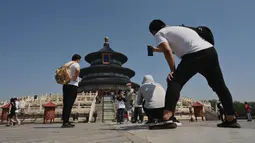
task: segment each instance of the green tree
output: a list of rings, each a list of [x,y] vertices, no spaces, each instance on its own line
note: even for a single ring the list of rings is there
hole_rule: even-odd
[[[234,107],[239,116],[245,116],[245,114],[244,103],[243,103],[239,101],[234,101],[233,105],[234,103]]]
[[[213,109],[215,112],[216,109],[215,108],[217,104],[217,101],[219,100],[215,99],[211,99],[213,100],[208,100],[208,102],[210,102],[212,107],[212,111]]]

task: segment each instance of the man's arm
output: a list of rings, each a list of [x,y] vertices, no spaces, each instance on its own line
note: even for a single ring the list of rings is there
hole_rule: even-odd
[[[154,49],[159,49],[160,51],[164,53],[165,59],[166,59],[168,64],[171,71],[174,72],[175,70],[175,64],[174,57],[172,53],[173,53],[171,48],[170,47],[168,42],[164,42],[160,44],[159,44],[157,48]]]
[[[161,49],[157,48],[156,48],[152,46],[153,52],[155,52],[162,53]]]
[[[168,64],[171,71],[172,72],[176,71],[175,70],[175,68],[174,57],[172,53],[173,53],[171,48],[169,44],[167,39],[166,39],[164,34],[163,33],[159,33],[155,35],[156,45],[157,43],[157,48],[154,48],[153,46],[153,51],[156,52],[160,52],[164,53],[165,59],[166,59]]]

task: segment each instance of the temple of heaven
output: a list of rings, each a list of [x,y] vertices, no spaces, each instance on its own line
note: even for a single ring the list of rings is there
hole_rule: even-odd
[[[126,86],[131,84],[132,88],[137,89],[139,88],[139,85],[129,80],[135,75],[134,71],[128,68],[122,67],[123,64],[127,62],[128,58],[124,54],[117,52],[116,52],[110,48],[109,42],[109,38],[107,36],[105,39],[105,44],[104,42],[103,48],[95,52],[89,53],[89,54],[85,56],[85,61],[89,63],[90,67],[82,68],[80,74],[80,78],[82,78],[82,80],[79,84],[79,92],[93,91],[102,90],[126,90],[128,86]]]

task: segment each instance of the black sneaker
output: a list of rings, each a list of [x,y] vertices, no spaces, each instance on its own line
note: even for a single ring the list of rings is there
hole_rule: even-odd
[[[156,122],[152,120],[147,120],[149,121],[145,122],[145,124],[151,124]]]
[[[72,128],[76,125],[74,125],[70,123],[63,123],[61,127],[64,128]]]
[[[156,130],[157,128],[160,129],[173,129],[177,128],[177,124],[174,123],[171,117],[169,120],[165,120],[161,119],[155,120],[155,123],[150,124],[150,127],[154,128],[154,126]]]
[[[177,126],[182,126],[182,124],[177,118],[176,120],[176,116],[175,118],[173,115],[172,120]]]
[[[236,122],[238,121],[235,119],[231,121],[225,121],[219,124],[217,124],[217,127],[226,128],[241,128],[240,124]]]

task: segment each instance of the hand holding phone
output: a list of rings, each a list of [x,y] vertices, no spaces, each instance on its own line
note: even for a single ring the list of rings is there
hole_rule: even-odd
[[[149,45],[147,45],[147,50],[148,56],[153,56],[153,46]]]

